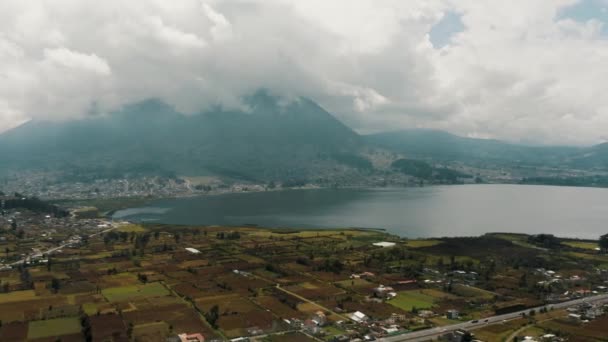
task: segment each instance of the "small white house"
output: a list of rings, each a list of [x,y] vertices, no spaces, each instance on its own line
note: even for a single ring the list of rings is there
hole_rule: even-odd
[[[369,318],[363,313],[359,311],[357,311],[350,315],[350,318],[354,321],[359,323],[366,322]]]
[[[383,241],[381,242],[373,243],[374,246],[386,248],[389,247],[394,247],[396,244],[393,242],[389,242]]]

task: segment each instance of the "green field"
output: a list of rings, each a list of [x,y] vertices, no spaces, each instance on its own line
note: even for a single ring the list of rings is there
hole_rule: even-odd
[[[28,334],[28,339],[32,339],[48,337],[67,335],[79,333],[81,330],[81,326],[78,318],[74,317],[70,318],[62,318],[38,321],[33,321],[29,323]]]
[[[494,293],[476,287],[463,285],[461,284],[457,284],[453,286],[453,293],[463,297],[474,297],[486,299],[492,299],[495,295]]]
[[[411,311],[414,307],[418,309],[422,309],[431,308],[434,304],[434,298],[421,292],[422,291],[415,290],[411,291],[400,291],[396,297],[388,301],[388,303],[394,306],[402,309],[406,311]]]
[[[113,302],[118,302],[131,300],[136,298],[147,297],[157,297],[166,296],[170,294],[168,290],[160,283],[150,283],[150,284],[130,286],[115,287],[102,290],[102,294],[108,301]]]
[[[145,228],[139,225],[133,224],[126,224],[128,225],[124,225],[117,229],[117,231],[122,232],[126,232],[130,233],[132,232],[139,233],[144,232],[147,230]]]
[[[405,246],[412,248],[418,248],[429,247],[437,245],[443,242],[438,240],[434,240],[430,239],[432,240],[409,240],[405,242]]]
[[[8,293],[0,294],[0,304],[5,303],[23,301],[29,300],[37,298],[35,292],[32,290],[25,290],[23,291],[16,291]]]
[[[590,250],[594,250],[599,247],[598,243],[594,242],[590,242],[578,241],[573,240],[571,241],[562,241],[562,244],[565,245],[576,248],[586,249]]]

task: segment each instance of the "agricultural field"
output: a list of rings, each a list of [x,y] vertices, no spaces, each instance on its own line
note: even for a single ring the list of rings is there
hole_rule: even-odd
[[[28,339],[34,339],[46,337],[55,337],[67,335],[80,334],[82,328],[78,318],[58,318],[56,319],[38,321],[33,321],[29,323],[28,331],[27,335]]]
[[[124,224],[109,232],[92,237],[78,246],[66,247],[51,256],[47,264],[31,264],[0,271],[0,340],[46,339],[71,341],[89,337],[98,341],[122,335],[127,340],[162,341],[179,333],[200,333],[208,339],[225,340],[245,336],[263,335],[263,341],[309,341],[313,335],[317,340],[331,341],[334,337],[361,338],[368,333],[379,339],[387,333],[379,327],[394,327],[400,332],[437,326],[448,327],[452,324],[495,315],[496,311],[511,307],[528,308],[543,304],[545,300],[570,300],[563,293],[601,291],[608,278],[608,257],[595,250],[592,242],[565,240],[554,250],[534,245],[526,235],[494,234],[473,238],[402,239],[382,231],[338,229],[319,230],[271,229],[247,227],[196,227],[147,224]],[[476,329],[476,337],[491,341],[505,339],[514,334],[537,334],[558,329],[573,336],[586,329],[589,340],[597,339],[606,325],[601,317],[582,326],[573,324],[561,314],[538,314],[533,321],[528,318]],[[356,323],[351,315],[356,312],[364,314],[369,323]],[[29,240],[22,245],[12,241],[9,246],[31,249],[36,242]],[[372,244],[382,241],[394,241],[395,247],[379,247]],[[447,319],[446,312],[457,310],[461,318]],[[382,288],[398,293],[394,299],[387,298]],[[428,317],[420,317],[422,309]],[[70,230],[61,236],[70,236]]]
[[[148,284],[108,288],[101,291],[103,295],[109,302],[119,302],[151,297],[160,297],[169,295],[169,291],[160,283],[152,283]]]
[[[422,291],[413,290],[411,291],[405,291],[399,292],[396,297],[388,301],[388,303],[403,310],[408,311],[412,311],[414,308],[419,309],[425,309],[432,308],[435,303],[435,298],[432,296],[423,293]]]

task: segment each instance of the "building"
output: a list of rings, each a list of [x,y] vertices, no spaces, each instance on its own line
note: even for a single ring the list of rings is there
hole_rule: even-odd
[[[381,285],[379,285],[379,286],[373,289],[373,292],[374,296],[378,298],[389,299],[393,298],[397,296],[397,294],[392,287]]]
[[[324,313],[321,311],[317,311],[313,317],[310,319],[314,322],[319,326],[323,326],[325,325],[327,320],[326,317],[325,313]]]
[[[321,329],[313,320],[309,319],[305,321],[304,320],[303,328],[305,331],[313,335],[320,333]]]
[[[369,319],[370,318],[363,313],[359,311],[357,311],[350,315],[350,317],[351,319],[356,322],[361,323],[367,322]]]
[[[424,318],[430,318],[434,316],[435,316],[435,312],[434,312],[431,310],[419,310],[418,312],[418,316]]]
[[[178,334],[178,338],[179,337],[181,342],[204,342],[205,340],[204,336],[202,334],[198,333],[191,334],[181,333],[183,334]]]
[[[397,244],[393,242],[389,242],[383,241],[381,242],[373,243],[374,246],[386,248],[391,247],[393,247]]]
[[[446,312],[446,318],[449,319],[455,320],[460,318],[459,313],[459,311],[454,309],[452,309],[447,311]]]

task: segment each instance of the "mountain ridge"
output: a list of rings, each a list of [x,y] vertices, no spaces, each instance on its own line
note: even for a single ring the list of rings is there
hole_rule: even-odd
[[[0,166],[5,169],[59,171],[65,173],[67,179],[84,180],[133,174],[190,175],[217,175],[237,179],[261,182],[276,180],[303,180],[328,184],[334,179],[353,177],[360,179],[376,172],[377,175],[396,170],[391,167],[380,169],[374,166],[374,153],[392,154],[392,161],[402,158],[423,160],[433,163],[462,163],[478,167],[561,167],[600,170],[608,169],[608,143],[587,147],[557,146],[533,146],[506,142],[498,140],[462,137],[444,131],[425,129],[413,129],[360,135],[312,100],[301,97],[288,101],[271,95],[266,91],[259,91],[243,100],[248,110],[230,110],[219,107],[191,115],[182,114],[169,105],[157,99],[151,99],[128,105],[106,115],[91,115],[81,119],[62,122],[31,121],[0,134]]]

